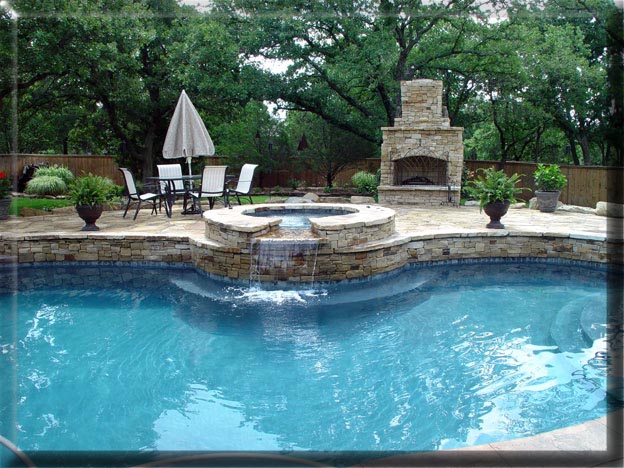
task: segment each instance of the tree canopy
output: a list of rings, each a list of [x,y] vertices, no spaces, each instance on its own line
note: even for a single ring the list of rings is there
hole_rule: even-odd
[[[173,0],[15,0],[0,8],[0,143],[4,152],[114,153],[120,162],[149,176],[160,158],[167,127],[181,90],[185,89],[204,119],[220,155],[235,166],[258,161],[266,173],[292,162],[301,133],[309,137],[308,164],[329,174],[344,161],[374,156],[381,142],[381,126],[391,126],[400,114],[400,81],[422,78],[438,79],[444,82],[444,100],[453,126],[463,126],[466,158],[589,164],[622,165],[623,64],[622,10],[611,0],[559,0],[535,1],[495,0],[288,0],[215,0],[212,8],[203,12]]]

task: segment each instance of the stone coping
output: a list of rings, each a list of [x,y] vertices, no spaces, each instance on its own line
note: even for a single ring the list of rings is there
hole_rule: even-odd
[[[205,212],[203,216],[207,223],[223,228],[243,232],[258,232],[268,228],[274,227],[280,224],[279,212],[294,210],[318,211],[331,210],[338,210],[348,212],[341,215],[320,215],[319,217],[310,219],[313,228],[328,230],[340,230],[346,228],[365,226],[374,226],[389,222],[395,213],[392,209],[376,205],[358,205],[339,203],[295,203],[291,204],[265,204],[236,206],[231,209],[216,210]],[[267,211],[275,212],[275,217],[261,217],[250,216],[246,214],[256,212]]]
[[[527,230],[503,229],[433,229],[415,233],[398,233],[387,239],[391,243],[396,243],[398,238],[405,242],[416,240],[424,240],[450,238],[495,237],[524,237],[569,239],[590,240],[598,242],[608,242],[622,244],[622,239],[608,238],[606,234],[597,232],[593,233],[564,233],[560,231],[547,231],[539,232]],[[164,234],[147,232],[143,233],[113,233],[104,231],[86,232],[72,232],[50,231],[37,233],[0,232],[0,240],[15,241],[44,239],[48,240],[57,239],[100,239],[123,240],[167,240],[176,239],[187,242],[192,241],[197,244],[205,243],[216,245],[208,239],[199,239],[195,236],[191,236],[187,233],[172,233]],[[368,244],[362,244],[358,247],[364,248]],[[376,246],[384,241],[374,242]],[[254,218],[250,216],[246,218]]]

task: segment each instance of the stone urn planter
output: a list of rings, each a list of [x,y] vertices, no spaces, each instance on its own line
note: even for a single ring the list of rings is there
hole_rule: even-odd
[[[498,201],[496,202],[492,202],[484,205],[483,209],[490,218],[490,223],[487,224],[486,227],[492,229],[504,229],[505,227],[500,221],[502,216],[506,214],[508,210],[510,205],[510,201]]]
[[[112,190],[113,184],[111,180],[101,176],[90,174],[76,179],[71,186],[69,195],[75,206],[78,214],[85,222],[85,225],[81,231],[97,231],[100,229],[95,224],[96,220],[101,216],[104,208],[104,204],[108,202]]]
[[[11,200],[10,196],[5,198],[0,198],[0,220],[3,220],[8,219],[9,215],[9,209],[11,201]]]
[[[79,216],[86,223],[81,230],[84,231],[98,231],[99,227],[95,223],[100,217],[103,211],[103,205],[87,206],[76,206],[76,210]]]
[[[509,208],[510,204],[516,202],[515,195],[525,189],[516,187],[516,185],[520,180],[520,176],[516,173],[509,176],[502,170],[496,170],[492,167],[477,170],[478,175],[473,179],[467,182],[467,189],[470,195],[479,201],[480,210],[484,211],[490,218],[490,222],[485,227],[492,229],[504,229],[505,227],[500,221],[501,217],[505,215]]]
[[[554,212],[556,211],[561,191],[541,191],[537,190],[534,192],[537,199],[537,205],[538,209],[542,212]]]

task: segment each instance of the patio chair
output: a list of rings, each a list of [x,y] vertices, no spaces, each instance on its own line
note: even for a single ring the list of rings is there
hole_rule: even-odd
[[[164,164],[162,165],[157,165],[158,172],[160,177],[182,177],[182,169],[180,164]],[[187,191],[184,185],[184,180],[173,180],[171,185],[169,185],[172,189],[171,193],[177,197],[179,195],[184,195]],[[159,182],[161,194],[165,195],[169,182],[165,181],[161,181]]]
[[[200,214],[203,212],[201,205],[201,198],[208,198],[210,210],[212,209],[217,198],[223,197],[225,206],[228,206],[227,192],[225,186],[225,178],[227,166],[205,166],[203,170],[200,187],[198,192],[190,192],[190,194],[197,202]]]
[[[127,168],[119,168],[123,175],[127,192],[128,192],[128,201],[123,216],[125,218],[130,205],[133,202],[137,203],[137,207],[133,218],[135,221],[143,201],[148,201],[152,202],[152,214],[157,213],[156,201],[160,199],[160,194],[151,192],[140,194],[138,193],[133,175]]]
[[[259,166],[255,164],[244,164],[241,169],[236,188],[229,191],[229,194],[235,195],[240,206],[241,204],[240,195],[248,196],[251,204],[253,203],[250,193],[255,168]]]

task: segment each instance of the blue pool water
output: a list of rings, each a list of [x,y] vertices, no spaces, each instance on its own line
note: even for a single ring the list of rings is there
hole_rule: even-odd
[[[1,268],[0,374],[5,382],[0,389],[0,433],[25,450],[263,450],[366,451],[447,449],[527,436],[603,416],[609,407],[605,378],[606,281],[604,271],[556,264],[480,264],[421,267],[364,283],[316,286],[313,290],[262,290],[213,280],[198,272],[174,268],[45,266],[20,268],[17,278]]]
[[[318,209],[282,209],[278,210],[269,210],[245,213],[246,215],[258,217],[266,217],[279,218],[282,220],[279,227],[291,229],[306,229],[311,227],[310,218],[314,218],[348,214],[348,211],[336,209],[326,209],[322,210]]]

